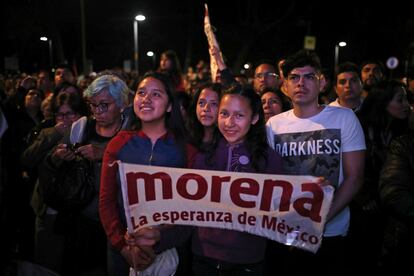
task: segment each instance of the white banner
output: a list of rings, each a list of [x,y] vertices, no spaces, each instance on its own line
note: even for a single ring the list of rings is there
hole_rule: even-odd
[[[333,189],[330,185],[322,187],[316,183],[316,177],[259,174],[185,169],[150,166],[123,163],[119,161],[119,170],[121,178],[123,198],[128,228],[136,231],[143,227],[165,224],[174,224],[221,228],[242,231],[261,236],[289,245],[316,252],[321,243],[325,220],[333,195]]]

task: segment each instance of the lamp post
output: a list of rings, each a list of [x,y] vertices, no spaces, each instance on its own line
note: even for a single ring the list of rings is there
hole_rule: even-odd
[[[53,69],[53,52],[52,43],[52,39],[48,39],[47,37],[43,36],[41,37],[40,38],[41,41],[46,41],[44,42],[48,41],[49,49],[49,56],[50,68]]]
[[[148,51],[147,54],[147,56],[152,58],[152,69],[154,69],[156,65],[156,56],[154,52],[152,51]]]
[[[334,72],[335,72],[338,66],[339,60],[339,49],[340,47],[344,47],[348,44],[346,42],[342,41],[338,43],[335,46],[335,53],[334,68]]]
[[[144,15],[140,14],[139,14],[135,16],[134,21],[134,56],[135,70],[136,70],[138,75],[139,75],[138,60],[138,21],[143,21],[146,19]]]

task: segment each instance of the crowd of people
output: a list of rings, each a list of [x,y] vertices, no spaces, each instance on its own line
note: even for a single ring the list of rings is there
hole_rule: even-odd
[[[161,55],[158,69],[137,77],[119,70],[108,70],[82,77],[75,76],[70,67],[63,64],[55,68],[53,81],[45,70],[29,75],[3,76],[0,112],[0,214],[1,263],[0,274],[13,275],[13,264],[20,260],[32,263],[51,275],[129,275],[131,267],[140,272],[151,266],[157,256],[168,249],[176,248],[180,260],[175,275],[274,275],[279,272],[297,275],[308,273],[345,275],[357,269],[363,272],[388,275],[392,272],[410,270],[411,249],[414,245],[414,139],[413,135],[414,71],[409,70],[404,80],[387,78],[383,64],[377,60],[367,60],[359,65],[349,62],[340,63],[332,77],[324,70],[316,53],[303,50],[275,62],[264,61],[257,64],[253,76],[234,74],[226,65],[217,49],[212,47],[209,54],[219,67],[214,81],[205,62],[199,62],[195,70],[182,73],[176,52],[169,50]],[[324,231],[322,245],[315,254],[247,233],[230,230],[180,225],[145,228],[134,234],[128,233],[120,188],[117,160],[135,164],[209,170],[271,174],[310,175],[321,177],[321,185],[331,185],[336,188]],[[45,198],[45,190],[67,163],[81,158],[91,163],[94,192],[93,197],[80,209],[59,210]],[[292,144],[322,141],[320,150],[297,153]]]

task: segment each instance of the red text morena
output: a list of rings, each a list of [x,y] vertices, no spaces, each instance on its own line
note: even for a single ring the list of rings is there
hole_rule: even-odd
[[[324,193],[321,187],[316,183],[303,183],[295,187],[292,183],[284,180],[270,179],[265,179],[260,183],[252,178],[245,177],[232,179],[231,176],[211,176],[211,189],[209,189],[209,185],[206,178],[199,174],[193,173],[186,173],[177,178],[176,184],[172,180],[169,174],[162,172],[158,172],[151,174],[143,172],[131,172],[126,174],[128,189],[128,197],[129,205],[139,204],[139,199],[138,186],[137,184],[138,180],[143,180],[145,194],[144,198],[145,202],[157,200],[167,200],[173,198],[173,194],[177,194],[184,199],[196,201],[202,199],[220,203],[222,199],[223,185],[230,185],[229,192],[229,196],[233,204],[241,208],[254,209],[258,208],[262,211],[270,211],[289,212],[291,207],[301,216],[309,218],[315,222],[321,222],[321,211]],[[155,185],[157,179],[161,184],[162,194],[162,198],[156,198]],[[294,189],[300,189],[300,192],[304,193],[304,197],[298,197],[292,201],[292,196]],[[194,181],[197,183],[196,190],[192,189],[190,194],[189,187],[190,180],[194,188]],[[275,197],[280,198],[279,204],[274,204],[273,209],[271,204]],[[242,199],[243,195],[247,195],[255,200],[250,200]],[[305,191],[307,195],[311,194],[311,197],[305,197]],[[172,193],[174,188],[177,193]]]

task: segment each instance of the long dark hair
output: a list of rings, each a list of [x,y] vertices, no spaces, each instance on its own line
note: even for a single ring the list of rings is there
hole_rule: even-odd
[[[176,52],[172,50],[168,50],[164,52],[163,52],[160,57],[164,56],[168,58],[167,59],[171,61],[171,68],[167,70],[161,69],[161,67],[158,68],[157,72],[160,72],[166,74],[172,81],[174,85],[177,89],[181,89],[182,77],[181,66]]]
[[[265,168],[267,164],[267,153],[268,145],[265,124],[264,112],[263,110],[260,96],[249,86],[245,86],[235,85],[223,92],[222,98],[226,95],[239,95],[245,98],[249,101],[250,107],[252,111],[252,116],[258,115],[258,121],[253,125],[251,125],[249,130],[246,136],[245,143],[247,150],[251,154],[252,166],[258,172]]]
[[[291,101],[290,100],[280,89],[276,89],[269,87],[265,87],[260,94],[260,97],[269,92],[273,93],[275,95],[280,99],[281,103],[281,112],[284,112],[289,110],[292,109]]]
[[[158,80],[163,84],[168,97],[168,100],[172,107],[171,112],[167,112],[165,118],[165,123],[167,130],[173,134],[177,143],[181,145],[185,149],[184,145],[187,141],[185,134],[186,132],[184,122],[180,110],[180,106],[174,96],[175,92],[175,89],[167,75],[157,72],[147,72],[143,77],[140,82],[141,82],[147,78],[151,77]],[[134,113],[134,117],[132,121],[132,130],[141,130],[142,128],[141,120]]]
[[[357,114],[364,129],[365,135],[372,134],[372,137],[367,137],[375,143],[382,146],[381,134],[389,130],[394,138],[407,132],[408,128],[408,118],[402,119],[393,118],[388,129],[386,129],[389,122],[389,114],[387,111],[387,107],[394,97],[397,88],[404,88],[404,84],[394,80],[389,81],[381,81],[373,87],[364,101],[359,112]],[[370,134],[369,128],[373,132]]]
[[[201,151],[206,151],[209,145],[203,144],[203,138],[205,133],[204,130],[204,126],[200,122],[197,117],[196,111],[198,102],[200,96],[202,91],[209,88],[214,91],[218,94],[218,100],[220,101],[222,91],[222,87],[220,83],[208,83],[199,87],[196,91],[194,95],[193,99],[189,108],[188,125],[188,129],[190,132],[191,138],[191,142],[195,147]],[[218,141],[221,136],[219,131],[216,126],[213,133],[213,140],[210,144],[214,144]]]

